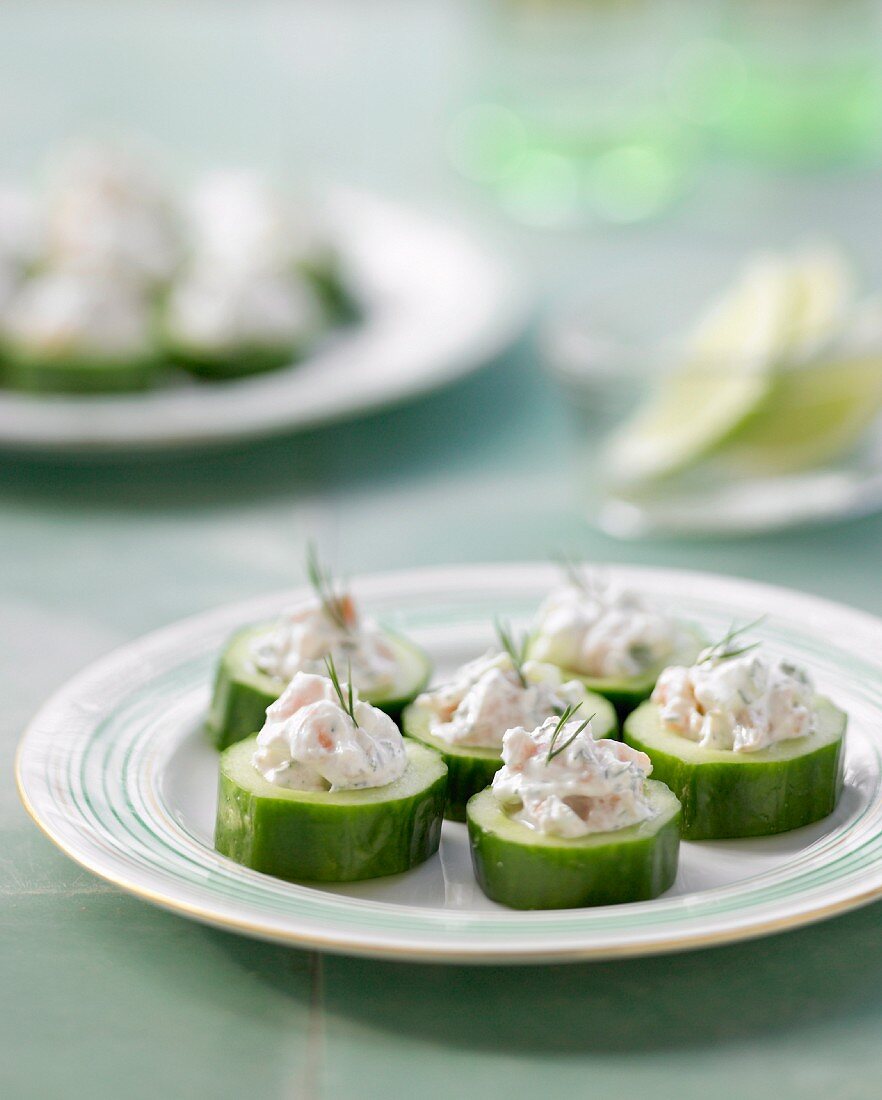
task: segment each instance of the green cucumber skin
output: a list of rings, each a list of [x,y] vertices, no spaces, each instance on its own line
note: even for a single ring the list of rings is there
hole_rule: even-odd
[[[264,723],[266,710],[279,696],[286,685],[260,673],[248,674],[236,659],[235,647],[240,643],[268,628],[272,624],[262,624],[237,631],[224,649],[215,677],[213,693],[205,728],[216,747],[221,750],[259,731]],[[424,676],[407,695],[388,699],[378,699],[364,693],[364,699],[381,709],[397,722],[404,708],[426,687],[431,671],[431,667],[426,657]]]
[[[744,761],[691,763],[647,745],[635,732],[635,726],[655,705],[650,703],[638,709],[625,724],[624,739],[627,744],[649,755],[653,765],[653,778],[666,784],[679,799],[682,807],[681,833],[685,840],[706,840],[773,835],[808,825],[829,815],[835,809],[842,790],[844,761],[843,738],[791,759],[759,763]]]
[[[156,379],[160,364],[154,358],[127,362],[112,362],[35,359],[10,353],[5,365],[3,382],[6,386],[25,392],[39,393],[82,394],[123,393],[140,391],[150,388]]]
[[[333,255],[323,257],[306,259],[299,264],[299,271],[311,288],[331,325],[349,325],[361,320],[364,311],[343,278],[339,263]]]
[[[676,879],[679,854],[679,813],[674,814],[654,833],[623,841],[610,832],[609,843],[587,847],[575,841],[554,848],[514,841],[480,825],[471,813],[475,800],[488,796],[489,792],[481,792],[471,800],[468,827],[473,869],[481,889],[490,899],[513,909],[524,910],[578,908],[621,904],[651,899],[666,891]]]
[[[293,346],[281,348],[249,348],[230,353],[217,353],[179,346],[168,345],[167,351],[170,362],[198,378],[207,381],[225,381],[270,372],[289,366],[302,358],[306,347]]]
[[[496,773],[502,766],[501,756],[494,759],[484,759],[473,757],[459,757],[441,752],[442,758],[448,766],[448,788],[447,801],[444,816],[451,821],[466,822],[467,803],[474,794],[491,784]]]
[[[406,736],[430,747],[441,755],[448,768],[448,800],[445,818],[465,823],[467,803],[471,797],[489,785],[502,765],[501,753],[493,754],[488,750],[462,748],[456,751],[428,733],[428,716],[422,708],[415,704],[404,708],[401,724],[402,731]],[[601,714],[601,700],[597,700],[596,713],[606,731],[601,735],[615,740],[618,736],[617,718],[609,707]],[[588,714],[594,708],[594,704],[589,704]]]
[[[281,685],[278,691],[264,691],[254,684],[236,675],[223,658],[216,674],[213,694],[206,726],[209,736],[219,750],[223,750],[235,743],[259,731],[264,726],[266,709],[277,699],[282,690]]]
[[[426,737],[425,733],[416,732],[418,727],[415,721],[419,712],[413,705],[405,709],[402,716],[402,732],[408,737],[437,751],[448,767],[448,782],[447,801],[444,816],[451,821],[466,822],[466,806],[472,796],[489,785],[502,765],[501,756],[483,756],[463,755],[445,751],[438,739]]]
[[[439,848],[446,791],[446,775],[442,772],[429,786],[409,797],[357,805],[337,802],[299,802],[257,794],[238,783],[225,768],[228,754],[242,749],[241,742],[222,756],[214,847],[222,854],[251,869],[289,881],[335,882],[356,881],[401,873],[429,859]]]

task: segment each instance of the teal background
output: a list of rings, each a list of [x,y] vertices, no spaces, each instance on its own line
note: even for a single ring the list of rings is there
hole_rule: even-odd
[[[228,601],[300,582],[305,539],[314,536],[341,571],[355,573],[440,563],[544,558],[562,548],[590,559],[713,570],[797,587],[882,614],[882,517],[749,539],[616,543],[593,530],[580,512],[573,431],[563,404],[537,371],[531,332],[516,347],[476,377],[420,403],[344,426],[209,454],[102,463],[0,458],[0,614],[2,625],[0,764],[0,1095],[20,1097],[424,1097],[626,1096],[868,1100],[878,1095],[882,1068],[882,940],[878,905],[816,927],[752,943],[660,959],[536,969],[429,967],[325,957],[242,940],[152,909],[80,871],[37,833],[18,804],[12,781],[13,754],[21,729],[49,692],[89,661],[148,630]],[[253,157],[283,167],[316,161],[333,175],[436,207],[457,206],[518,251],[543,301],[608,276],[639,278],[647,262],[674,266],[685,250],[724,258],[757,241],[786,241],[807,230],[836,233],[870,266],[878,250],[878,172],[871,168],[841,168],[800,178],[717,164],[667,220],[638,229],[542,234],[512,228],[448,169],[442,138],[446,118],[474,94],[484,47],[470,4],[406,3],[98,3],[7,0],[0,15],[0,94],[8,166],[26,168],[46,141],[94,124],[132,125],[175,147],[182,167],[222,157]]]

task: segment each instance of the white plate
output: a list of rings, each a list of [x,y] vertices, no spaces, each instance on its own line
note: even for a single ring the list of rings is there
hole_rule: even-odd
[[[384,407],[444,386],[485,364],[514,338],[524,317],[524,293],[508,265],[487,252],[461,228],[364,194],[336,190],[328,201],[328,215],[365,309],[363,321],[340,332],[303,362],[261,376],[213,384],[184,381],[145,393],[107,396],[37,396],[0,391],[0,448],[91,452],[149,449],[217,443],[312,427]]]
[[[217,652],[231,629],[270,616],[304,592],[277,594],[176,624],[114,653],[76,678],[43,707],[24,737],[18,758],[18,779],[24,805],[47,835],[80,864],[138,896],[195,919],[262,938],[344,953],[446,961],[515,962],[594,958],[656,953],[741,939],[790,928],[858,906],[882,894],[882,623],[854,610],[790,591],[707,574],[609,567],[610,576],[646,592],[714,632],[725,628],[733,617],[768,616],[759,633],[771,651],[781,650],[809,666],[820,688],[850,713],[845,786],[838,810],[824,822],[774,838],[683,844],[679,876],[671,891],[654,901],[596,909],[517,913],[492,904],[480,893],[470,870],[465,826],[446,823],[440,854],[408,875],[330,889],[290,884],[245,869],[215,853],[211,845],[218,758],[199,732]],[[441,675],[478,652],[491,640],[493,614],[525,623],[558,574],[550,565],[496,565],[380,575],[357,582],[354,590],[370,610],[428,648]]]

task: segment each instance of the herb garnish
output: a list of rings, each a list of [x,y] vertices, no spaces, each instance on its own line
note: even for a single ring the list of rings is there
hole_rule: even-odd
[[[344,695],[334,661],[333,655],[329,653],[325,658],[325,664],[328,676],[333,686],[341,707],[348,715],[357,729],[359,724],[355,714],[351,669],[351,661],[348,665],[347,694]]]
[[[314,542],[310,541],[307,546],[307,557],[306,566],[309,583],[315,592],[327,616],[342,630],[349,631],[351,625],[347,620],[344,608],[345,592],[335,590],[335,583],[331,571],[322,565]]]
[[[607,582],[605,578],[599,575],[596,569],[591,569],[584,561],[575,559],[563,552],[557,555],[557,559],[566,579],[570,585],[585,595],[599,600],[603,595],[607,587]]]
[[[764,621],[767,616],[762,616],[748,624],[736,628],[734,622],[722,639],[706,649],[697,663],[704,664],[727,660],[743,655],[759,647],[763,643],[759,641],[743,645],[732,645],[743,635],[756,627]]]
[[[545,762],[546,766],[557,756],[568,748],[590,723],[595,716],[595,713],[582,722],[570,738],[560,746],[555,745],[566,723],[577,713],[583,703],[580,702],[574,705],[568,705],[560,716],[550,739]]]
[[[587,579],[582,569],[582,565],[573,560],[567,553],[560,553],[558,557],[561,568],[570,584],[574,587],[584,591],[587,587]]]
[[[529,637],[525,632],[519,641],[515,639],[511,626],[500,619],[496,619],[494,623],[501,648],[510,657],[513,667],[522,687],[526,689],[528,685],[523,669],[523,665],[526,659]]]

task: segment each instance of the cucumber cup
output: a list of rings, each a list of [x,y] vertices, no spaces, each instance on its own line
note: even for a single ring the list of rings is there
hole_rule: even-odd
[[[682,837],[692,840],[760,836],[788,831],[824,818],[835,809],[843,784],[843,745],[848,717],[825,698],[815,697],[816,727],[811,735],[777,742],[764,750],[745,752],[707,749],[664,727],[656,704],[644,703],[625,721],[624,740],[630,746],[647,754],[653,763],[653,776],[671,788],[682,804]]]
[[[678,800],[663,783],[646,780],[646,795],[655,812],[651,819],[613,831],[571,839],[545,835],[513,819],[504,811],[491,788],[474,795],[468,803],[467,816],[472,862],[475,874],[483,892],[494,901],[519,910],[573,908],[641,901],[658,896],[673,884],[678,865],[680,809]]]
[[[339,257],[332,252],[325,252],[303,259],[298,266],[300,273],[313,290],[329,322],[338,325],[352,324],[360,319],[362,312],[360,305],[353,291],[347,284]]]
[[[406,736],[422,743],[440,753],[448,768],[448,797],[445,815],[449,820],[466,821],[466,804],[472,796],[489,785],[502,764],[501,749],[455,745],[430,733],[430,711],[426,708],[415,703],[406,708],[402,715],[402,731]],[[581,710],[586,716],[593,714],[592,728],[597,738],[618,736],[618,724],[614,708],[605,698],[586,691]]]
[[[206,725],[209,735],[218,748],[222,749],[256,732],[263,726],[266,708],[277,699],[287,685],[284,681],[261,672],[254,664],[253,647],[260,638],[273,630],[276,624],[271,622],[247,628],[235,634],[223,652],[216,675],[213,696]],[[423,651],[402,637],[390,633],[387,638],[397,654],[398,676],[391,690],[380,694],[361,691],[361,698],[395,718],[427,686],[432,666]]]
[[[8,346],[3,349],[4,365],[3,380],[10,388],[33,393],[87,394],[120,393],[144,390],[151,386],[161,372],[161,362],[152,354],[130,359],[113,359],[99,356],[55,357],[32,354],[21,348]]]
[[[401,873],[427,860],[439,847],[448,769],[436,752],[414,742],[406,743],[407,766],[402,777],[384,786],[334,792],[290,790],[268,782],[252,764],[256,736],[229,747],[220,757],[220,782],[214,847],[222,854],[251,869],[289,881],[337,882],[360,880]]]
[[[167,341],[166,350],[170,361],[193,376],[206,381],[223,381],[271,372],[293,364],[304,357],[308,344],[271,346],[257,345],[241,346],[229,350],[178,342]]]

